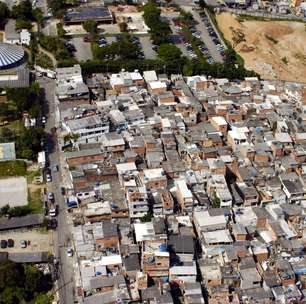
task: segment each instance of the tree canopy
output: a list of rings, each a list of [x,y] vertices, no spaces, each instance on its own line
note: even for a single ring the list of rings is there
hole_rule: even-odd
[[[52,289],[52,281],[50,275],[44,275],[39,269],[32,265],[25,265],[19,263],[15,263],[10,261],[0,262],[0,304],[7,304],[36,303],[36,299],[41,300],[38,303],[43,303],[41,301],[42,296],[47,304],[51,303],[51,298],[47,296],[47,297],[43,297],[43,295],[46,295],[48,291]]]
[[[146,24],[150,29],[150,33],[152,41],[157,45],[168,42],[167,41],[167,37],[171,32],[169,25],[166,21],[162,21],[160,16],[161,12],[161,10],[157,7],[155,3],[151,2],[150,2],[144,6],[143,9],[144,12],[143,17]]]
[[[15,104],[18,115],[22,116],[22,113],[27,112],[33,117],[37,117],[39,113],[40,109],[40,91],[38,83],[33,83],[30,87],[22,88],[7,88],[7,98]]]
[[[125,59],[133,59],[137,58],[137,54],[139,51],[139,47],[135,44],[131,43],[128,39],[129,38],[125,38],[121,40],[110,44],[103,47],[99,47],[99,46],[100,45],[94,44],[92,48],[93,50],[93,54],[96,59],[103,59],[107,58],[112,59],[118,58]]]
[[[84,30],[92,35],[95,35],[97,32],[97,22],[93,20],[86,20],[83,24],[83,26]]]
[[[5,4],[7,3],[1,2],[0,3],[0,22],[4,21],[4,20],[10,16],[10,12],[7,5]]]
[[[163,44],[159,46],[157,50],[157,53],[160,58],[166,62],[176,61],[181,59],[182,53],[180,49],[176,46],[172,44]]]
[[[21,131],[19,136],[16,141],[16,153],[18,158],[26,159],[35,160],[39,151],[41,151],[41,140],[44,134],[44,132],[42,128],[32,127],[28,128],[25,128]]]

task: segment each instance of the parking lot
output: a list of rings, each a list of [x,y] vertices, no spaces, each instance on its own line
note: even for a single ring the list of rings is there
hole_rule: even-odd
[[[143,52],[146,59],[156,59],[156,53],[153,49],[153,46],[149,36],[141,36],[139,37]]]
[[[45,251],[52,252],[52,245],[53,243],[52,232],[42,232],[36,229],[31,230],[19,231],[10,231],[0,232],[0,240],[5,240],[12,239],[14,242],[14,247],[10,248],[0,248],[0,252],[36,252]],[[25,249],[21,247],[21,241],[26,241],[28,244]]]
[[[223,43],[214,29],[208,17],[204,12],[200,15],[197,11],[193,10],[190,12],[192,12],[194,20],[198,23],[195,27],[197,32],[199,33],[200,38],[207,48],[212,59],[211,62],[212,64],[212,61],[217,62],[223,62],[223,59],[225,47]]]
[[[92,60],[93,57],[91,47],[91,43],[89,42],[84,42],[84,38],[82,37],[75,37],[70,40],[70,43],[74,45],[75,49],[75,53],[74,54],[77,60],[80,61]]]
[[[181,50],[183,55],[189,58],[197,58],[196,54],[192,51],[192,46],[190,49],[190,45],[184,44],[183,38],[181,35],[181,28],[175,25],[173,19],[170,19],[169,22],[170,27],[173,34],[170,37],[170,41],[174,44]]]

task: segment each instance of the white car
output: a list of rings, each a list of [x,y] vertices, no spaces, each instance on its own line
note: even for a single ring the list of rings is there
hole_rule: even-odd
[[[54,194],[51,192],[49,192],[47,196],[49,200],[53,200],[54,198]]]
[[[46,174],[46,180],[47,182],[51,182],[52,180],[52,178],[50,174]]]
[[[68,257],[72,257],[74,253],[72,248],[68,248],[67,251],[67,255]]]

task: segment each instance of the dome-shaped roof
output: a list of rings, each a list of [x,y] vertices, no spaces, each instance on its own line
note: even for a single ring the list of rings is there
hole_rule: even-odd
[[[15,45],[4,43],[0,43],[0,69],[8,68],[14,65],[24,58],[24,51],[22,47]]]

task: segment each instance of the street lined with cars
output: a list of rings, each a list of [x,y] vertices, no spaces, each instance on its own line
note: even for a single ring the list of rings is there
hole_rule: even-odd
[[[63,184],[61,167],[60,166],[60,156],[57,144],[56,129],[57,124],[55,112],[56,112],[55,89],[55,81],[44,77],[39,79],[40,87],[45,91],[45,101],[44,106],[47,119],[45,129],[48,137],[47,140],[49,146],[48,159],[49,166],[45,169],[46,175],[47,184],[47,205],[49,218],[49,225],[52,229],[56,229],[53,234],[53,244],[56,249],[54,253],[55,257],[54,265],[57,265],[58,271],[58,290],[60,303],[73,303],[74,294],[73,285],[73,269],[72,260],[67,258],[67,248],[71,247],[70,233],[71,229],[71,224],[68,219],[67,214],[67,208],[65,202],[65,198],[62,193]],[[52,202],[48,201],[52,196]]]
[[[192,15],[194,19],[197,23],[195,26],[198,33],[199,33],[201,41],[203,42],[209,51],[211,58],[208,63],[219,62],[223,62],[223,59],[225,47],[223,43],[221,42],[219,37],[218,35],[214,29],[210,21],[210,20],[204,11],[199,14],[197,10],[191,10]]]

